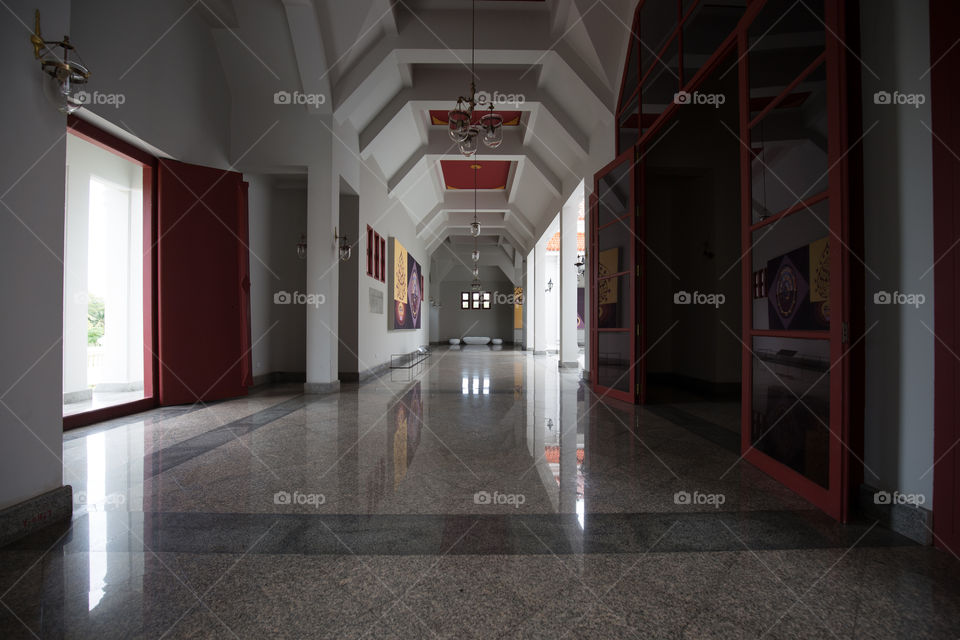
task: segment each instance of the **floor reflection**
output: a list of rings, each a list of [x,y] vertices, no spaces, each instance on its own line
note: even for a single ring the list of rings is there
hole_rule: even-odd
[[[737,463],[737,452],[726,447],[735,410],[702,402],[645,409],[596,397],[573,371],[558,369],[556,359],[505,349],[499,352],[437,349],[423,374],[411,382],[377,379],[346,385],[333,396],[303,396],[298,385],[278,386],[249,397],[205,407],[164,409],[69,433],[64,442],[64,473],[75,489],[74,525],[59,539],[32,538],[0,551],[0,593],[10,590],[0,609],[0,637],[19,637],[24,623],[40,637],[151,637],[189,635],[227,635],[232,624],[252,625],[241,637],[270,635],[260,624],[264,618],[296,625],[297,597],[321,607],[330,629],[351,629],[371,611],[372,622],[380,619],[379,584],[369,573],[387,567],[387,584],[408,574],[427,575],[438,559],[471,569],[460,575],[453,568],[426,580],[446,596],[489,575],[512,575],[511,584],[494,589],[526,603],[569,556],[577,557],[573,567],[599,556],[610,560],[613,582],[628,565],[651,550],[692,564],[688,575],[698,575],[703,558],[726,554],[809,552],[813,564],[856,545],[855,554],[884,552],[892,563],[896,549],[913,549],[908,540],[867,522],[839,526],[755,469]],[[677,492],[723,493],[724,506],[677,504]],[[224,627],[195,598],[210,587],[211,609],[230,626]],[[309,495],[309,501],[277,500],[284,494]],[[469,564],[471,557],[490,561],[488,570]],[[423,635],[407,629],[400,637]],[[312,635],[308,628],[291,635]]]

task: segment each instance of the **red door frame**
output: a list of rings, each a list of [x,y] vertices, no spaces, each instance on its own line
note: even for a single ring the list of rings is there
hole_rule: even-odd
[[[154,250],[156,238],[156,178],[157,158],[84,120],[72,115],[67,118],[67,132],[142,167],[143,218],[143,319],[144,398],[134,401],[63,417],[63,429],[68,430],[147,410],[157,406],[155,383],[158,378],[159,364],[157,356],[156,254]]]
[[[636,240],[638,228],[636,147],[631,147],[594,174],[594,184],[591,196],[591,231],[590,235],[591,249],[591,267],[590,271],[591,301],[591,381],[594,392],[603,397],[609,397],[631,403],[636,403],[640,399],[637,381],[637,369],[644,364],[638,361],[637,339],[641,332],[638,324],[637,303],[637,278],[633,267],[610,276],[624,276],[628,278],[628,285],[624,288],[632,296],[629,304],[630,320],[627,330],[630,336],[630,352],[634,363],[628,371],[629,377],[628,392],[600,386],[599,382],[598,349],[600,332],[621,332],[623,331],[603,330],[598,327],[597,305],[598,301],[599,249],[599,233],[601,229],[599,224],[600,182],[601,178],[620,165],[628,162],[628,174],[623,179],[630,180],[630,187],[627,210],[632,222],[631,229],[634,239],[631,245],[631,255],[624,263],[633,265],[638,255],[638,244]],[[624,222],[625,215],[602,226],[606,228]]]
[[[862,271],[849,260],[848,252],[832,251],[831,270],[839,282],[832,292],[833,321],[829,335],[833,367],[831,371],[830,442],[830,485],[834,490],[828,491],[778,462],[751,448],[749,436],[752,389],[752,354],[745,345],[742,365],[742,451],[746,459],[838,520],[846,521],[855,487],[862,472],[857,453],[863,450],[862,407],[863,385],[852,385],[850,379],[863,380],[863,346],[854,338],[852,346],[843,342],[845,326],[848,336],[863,336],[863,312],[849,301],[863,299]],[[846,72],[852,54],[834,34],[843,34],[856,51],[859,43],[859,3],[855,0],[831,0],[826,3],[826,24],[831,25],[822,59],[828,70],[828,116],[830,123],[828,164],[831,168],[827,195],[814,195],[782,215],[789,215],[825,198],[830,199],[830,225],[845,246],[856,252],[862,245],[862,206],[858,190],[862,191],[862,177],[857,151],[847,154],[851,131],[859,130],[859,76]],[[738,25],[687,83],[680,82],[684,90],[691,91],[702,83],[731,51],[736,50],[741,57],[739,68],[739,102],[741,106],[741,141],[747,140],[750,128],[748,70],[746,63],[747,31],[766,4],[766,0],[753,0],[748,6]],[[750,346],[752,338],[752,267],[749,260],[742,263],[743,342]],[[679,105],[671,103],[639,137],[636,147],[643,149],[676,115]],[[751,194],[749,145],[741,145],[741,194]],[[743,198],[742,241],[744,247],[751,247],[753,226],[748,199]],[[619,93],[615,139],[619,146],[619,120],[625,94],[633,95],[625,85],[626,65]],[[801,332],[777,332],[785,337],[815,337]],[[634,32],[638,30],[642,0],[634,14]],[[637,198],[642,204],[645,193],[642,189]],[[642,90],[643,69],[639,68],[641,80],[638,90]],[[775,103],[769,103],[766,112],[775,107]],[[690,17],[692,7],[681,18]],[[640,188],[646,186],[641,175]],[[607,171],[613,162],[596,175]]]
[[[851,446],[862,442],[862,422],[855,419],[863,408],[852,405],[849,394],[851,375],[862,352],[851,348],[850,329],[856,319],[851,311],[852,266],[849,257],[850,242],[857,243],[857,234],[851,226],[851,176],[856,175],[856,153],[847,153],[849,143],[848,98],[847,54],[844,43],[835,34],[847,34],[847,6],[843,0],[825,3],[826,43],[824,61],[827,77],[828,161],[829,170],[827,191],[831,236],[831,273],[837,286],[831,286],[830,362],[830,404],[829,487],[825,488],[753,447],[751,442],[753,361],[752,340],[757,336],[824,339],[823,332],[757,330],[753,328],[752,299],[752,262],[747,253],[741,265],[743,317],[742,399],[741,448],[745,459],[837,520],[846,522],[849,516],[854,476],[858,468],[852,462],[855,456]],[[742,247],[752,247],[752,233],[769,222],[756,223],[752,221],[750,158],[750,129],[761,117],[750,120],[748,29],[767,1],[759,0],[751,5],[737,29],[740,83]],[[792,207],[780,217],[804,210],[803,205]],[[823,197],[816,196],[805,203]]]
[[[960,365],[955,355],[960,347],[960,319],[957,290],[960,285],[960,255],[953,245],[960,233],[960,166],[950,150],[960,148],[960,122],[954,115],[960,106],[960,98],[956,90],[956,79],[960,64],[960,48],[954,48],[955,36],[960,25],[960,11],[953,0],[934,0],[930,3],[931,79],[931,97],[933,141],[933,235],[935,263],[934,272],[935,371],[934,380],[934,455],[933,528],[935,545],[956,555],[960,552],[960,447]]]

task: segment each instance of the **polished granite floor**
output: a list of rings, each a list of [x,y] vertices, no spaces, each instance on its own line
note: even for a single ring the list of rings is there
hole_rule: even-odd
[[[919,546],[869,520],[840,526],[748,464],[738,463],[737,435],[730,430],[731,407],[697,403],[635,407],[595,397],[572,372],[558,372],[556,358],[480,347],[437,351],[413,380],[382,378],[344,387],[340,395],[303,396],[298,386],[275,386],[239,400],[158,410],[70,432],[64,438],[64,478],[74,488],[75,512],[71,524],[0,550],[0,638],[675,638],[960,638],[960,561],[945,553]],[[683,504],[677,492],[702,496],[701,504]]]

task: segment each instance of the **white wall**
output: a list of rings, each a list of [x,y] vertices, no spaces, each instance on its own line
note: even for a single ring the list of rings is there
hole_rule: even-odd
[[[9,63],[5,76],[5,90],[0,93],[0,116],[6,124],[0,130],[0,211],[0,263],[6,276],[0,280],[0,296],[7,308],[0,318],[2,340],[0,385],[0,509],[58,487],[63,483],[61,402],[62,396],[62,260],[64,240],[65,119],[44,97],[41,84],[45,76],[31,56],[27,30],[22,25],[33,25],[34,9],[42,11],[44,34],[68,33],[70,5],[62,0],[15,1],[9,4],[0,23],[0,56]]]
[[[862,52],[864,61],[880,78],[863,69],[864,130],[877,121],[877,125],[863,140],[864,174],[865,262],[879,277],[866,273],[866,327],[877,323],[866,339],[865,462],[880,478],[866,470],[863,481],[880,489],[925,494],[928,506],[932,504],[933,473],[924,474],[933,464],[933,412],[934,338],[923,323],[934,330],[933,273],[920,277],[933,265],[932,170],[932,137],[922,123],[930,124],[930,76],[924,74],[930,65],[928,2],[877,0],[861,5]],[[880,90],[923,94],[929,99],[921,108],[873,104],[873,93]],[[927,301],[920,307],[873,304],[873,294],[879,290],[923,294]]]
[[[306,292],[306,262],[296,257],[296,246],[301,234],[306,232],[306,189],[302,187],[287,187],[270,176],[250,174],[244,176],[248,183],[251,298],[251,324],[253,371],[254,377],[273,372],[304,373],[306,369],[305,349],[306,341],[306,319],[302,306],[274,304],[274,295],[279,292]]]
[[[406,210],[401,204],[388,196],[385,183],[374,167],[360,165],[359,171],[360,220],[359,227],[364,237],[358,248],[365,254],[366,246],[365,236],[367,224],[388,241],[388,259],[390,255],[389,245],[391,237],[396,237],[423,269],[424,283],[423,302],[421,308],[421,328],[417,330],[387,330],[388,315],[391,311],[390,270],[392,266],[388,260],[386,284],[366,275],[365,261],[358,261],[359,276],[358,319],[360,344],[359,355],[359,368],[361,372],[389,362],[391,354],[409,352],[429,342],[429,299],[434,285],[430,282],[430,259],[424,243],[417,237],[414,224]],[[383,292],[383,314],[370,313],[369,292],[370,287]]]
[[[122,94],[125,100],[117,109],[111,105],[89,105],[90,110],[178,159],[223,168],[228,167],[230,96],[210,27],[201,15],[202,7],[180,0],[144,3],[118,0],[73,0],[69,34],[92,73],[89,90],[106,94]],[[60,37],[59,31],[50,31],[44,26],[44,35]]]
[[[513,340],[513,327],[514,309],[512,304],[496,304],[497,295],[492,295],[493,301],[492,308],[488,310],[461,310],[460,305],[461,292],[470,292],[471,280],[463,277],[463,269],[453,269],[449,278],[439,284],[439,293],[442,306],[439,316],[439,340],[444,343],[451,338],[459,338],[465,336],[486,336],[492,338],[500,338],[508,342]],[[480,277],[484,291],[511,297],[514,288],[512,283],[505,277],[500,269],[495,267],[480,267]]]

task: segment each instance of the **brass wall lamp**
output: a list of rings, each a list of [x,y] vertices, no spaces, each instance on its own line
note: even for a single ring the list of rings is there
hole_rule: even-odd
[[[69,115],[81,107],[85,101],[86,93],[80,90],[86,84],[91,74],[81,60],[70,60],[71,55],[79,59],[80,56],[66,34],[61,41],[49,41],[42,39],[40,23],[40,13],[38,9],[35,13],[35,30],[30,37],[36,59],[40,59],[42,70],[51,78],[45,84],[44,89],[47,96],[61,112]],[[57,47],[63,50],[60,56],[56,51]]]

